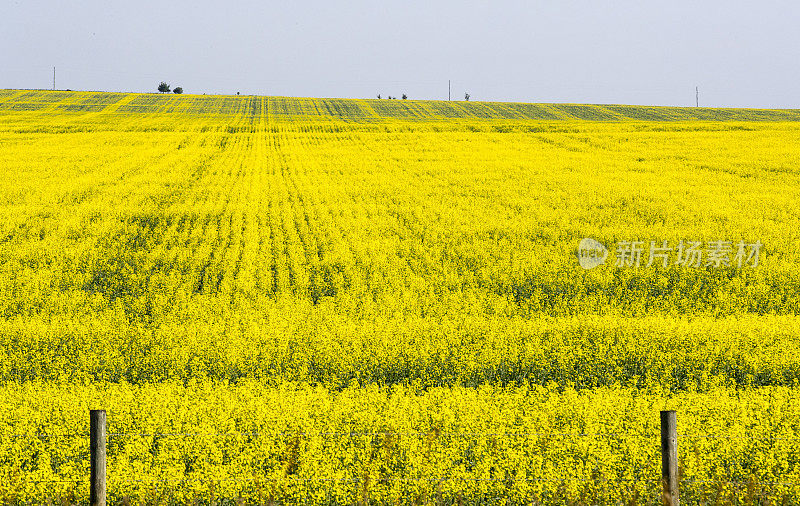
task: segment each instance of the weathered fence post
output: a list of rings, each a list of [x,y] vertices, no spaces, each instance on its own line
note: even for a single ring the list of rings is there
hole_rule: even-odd
[[[106,410],[90,410],[90,455],[91,465],[90,488],[90,504],[94,506],[106,506]]]
[[[667,506],[679,506],[679,487],[677,445],[677,434],[676,411],[661,411],[660,415],[661,425],[661,444],[662,466],[662,505]]]

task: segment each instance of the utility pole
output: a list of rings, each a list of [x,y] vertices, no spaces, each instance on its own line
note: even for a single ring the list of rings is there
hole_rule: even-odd
[[[450,83],[451,83],[449,79],[448,81],[448,100],[449,102],[451,98],[450,96],[450,92],[451,88]]]
[[[55,91],[56,87],[56,68],[54,65],[53,70],[53,91]]]
[[[696,107],[699,107],[699,87],[696,86]]]

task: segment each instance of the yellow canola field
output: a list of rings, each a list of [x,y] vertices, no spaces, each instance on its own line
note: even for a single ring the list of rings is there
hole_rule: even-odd
[[[518,417],[522,432],[539,432],[529,417],[545,417],[553,409],[539,389],[565,402],[563,426],[578,427],[592,411],[627,405],[605,421],[653,429],[663,406],[678,406],[680,423],[698,431],[713,426],[726,433],[799,435],[793,412],[778,416],[775,403],[784,398],[795,411],[799,361],[800,251],[800,112],[694,108],[125,94],[0,90],[0,349],[1,467],[8,470],[5,502],[34,500],[38,494],[86,496],[85,487],[51,483],[83,476],[86,441],[39,440],[40,449],[22,452],[12,434],[28,432],[32,422],[48,434],[85,432],[87,407],[109,407],[110,423],[134,432],[165,431],[178,404],[187,417],[206,417],[213,430],[261,431],[265,419],[240,420],[227,396],[243,396],[270,404],[307,395],[276,427],[286,433],[303,424],[319,432],[348,432],[347,415],[312,406],[348,405],[359,432],[400,431],[399,416],[415,421],[414,431],[506,433]],[[305,497],[323,502],[437,500],[473,502],[503,496],[591,502],[617,497],[652,503],[659,467],[648,443],[581,445],[500,438],[508,448],[474,450],[486,441],[461,437],[437,441],[450,457],[433,459],[423,440],[369,441],[373,457],[353,457],[348,441],[314,439],[202,441],[180,439],[179,451],[160,440],[110,446],[112,493],[148,502],[153,489],[127,480],[171,479],[157,489],[178,501],[212,482],[221,496],[292,502]],[[752,484],[797,482],[798,456],[773,442],[697,439],[694,461],[686,463],[688,497],[726,497],[726,481],[751,481],[736,493],[797,500],[798,488]],[[650,243],[729,242],[761,245],[759,261],[727,266],[646,265]],[[579,266],[577,248],[582,238],[593,238],[611,249],[607,263],[587,271]],[[615,265],[616,244],[643,242],[641,266]],[[206,451],[230,454],[198,475],[181,463]],[[576,468],[570,459],[581,459],[592,483],[548,481]],[[395,467],[370,476],[379,452],[401,452]],[[470,457],[455,481],[437,483],[416,479],[447,471]],[[440,402],[448,402],[459,422],[436,428]],[[598,476],[635,480],[633,486],[600,488]],[[136,405],[153,405],[153,427],[137,418]],[[216,483],[233,473],[256,481]],[[505,419],[482,408],[502,402]],[[395,422],[384,409],[402,400]],[[310,475],[335,481],[285,481]],[[558,431],[562,425],[542,422],[542,432]],[[61,409],[44,400],[64,397]],[[507,481],[512,474],[534,481]]]
[[[586,504],[656,504],[660,489],[659,409],[678,410],[682,500],[697,504],[793,503],[800,492],[800,451],[797,444],[800,425],[800,397],[796,388],[776,387],[736,392],[723,388],[677,394],[621,388],[582,390],[535,387],[435,387],[424,392],[401,386],[381,389],[375,386],[346,388],[335,393],[325,388],[287,383],[268,389],[260,382],[245,380],[236,385],[201,381],[184,386],[173,382],[135,386],[125,383],[82,386],[47,385],[37,382],[2,387],[2,415],[8,423],[0,428],[0,499],[3,503],[56,502],[61,498],[86,501],[89,462],[86,411],[100,405],[108,410],[108,482],[110,503],[181,504],[229,499],[261,504],[439,503]]]

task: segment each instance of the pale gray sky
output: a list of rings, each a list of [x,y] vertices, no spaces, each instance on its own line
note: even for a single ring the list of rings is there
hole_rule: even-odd
[[[190,93],[231,93],[298,96],[374,98],[377,93],[423,99],[447,99],[447,80],[452,79],[453,98],[461,99],[467,90],[474,100],[681,105],[695,105],[695,86],[699,86],[701,106],[800,108],[800,1],[582,1],[555,0],[548,2],[502,0],[475,2],[460,0],[397,1],[261,1],[217,2],[82,0],[0,0],[0,88],[51,88],[53,66],[57,66],[57,88],[79,90],[154,91],[161,79]]]

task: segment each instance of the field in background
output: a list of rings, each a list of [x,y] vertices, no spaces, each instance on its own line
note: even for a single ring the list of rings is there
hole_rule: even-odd
[[[123,434],[109,449],[111,494],[142,500],[240,495],[253,500],[350,502],[369,497],[381,501],[474,501],[509,496],[517,500],[653,500],[659,488],[657,410],[678,407],[687,497],[800,497],[800,425],[796,385],[800,376],[800,207],[800,111],[576,105],[51,92],[0,90],[0,485],[3,502],[44,496],[85,498],[87,408],[109,408],[109,432]],[[608,245],[627,240],[761,241],[765,246],[758,268],[614,267],[613,263],[587,272],[577,265],[577,244],[586,236]],[[30,434],[71,434],[67,440]]]

